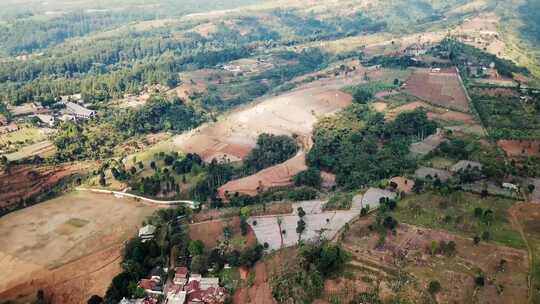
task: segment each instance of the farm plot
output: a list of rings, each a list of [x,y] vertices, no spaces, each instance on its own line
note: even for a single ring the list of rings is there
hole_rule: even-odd
[[[408,79],[406,83],[406,92],[434,105],[469,113],[470,109],[468,96],[463,86],[458,72],[456,68],[451,69],[446,69],[436,72],[429,69],[415,69],[413,73]]]
[[[498,146],[503,149],[507,156],[511,158],[522,158],[529,157],[540,156],[540,141],[536,140],[499,140],[497,143]]]
[[[471,97],[476,109],[478,112],[483,125],[487,130],[490,136],[496,139],[535,139],[540,138],[540,116],[538,112],[532,104],[522,103],[519,97],[508,95],[502,95],[496,96],[484,95],[479,91],[473,89],[471,92]]]
[[[440,283],[441,288],[436,297],[438,303],[527,303],[527,255],[525,251],[484,242],[474,246],[472,240],[438,230],[433,230],[400,223],[395,233],[387,234],[384,242],[380,243],[380,236],[368,229],[369,220],[360,220],[353,224],[348,232],[344,234],[343,245],[352,254],[351,269],[354,281],[373,282],[381,282],[381,295],[398,295],[403,299],[407,299],[412,303],[418,303],[425,299],[427,287],[432,280]],[[442,241],[446,242],[454,241],[456,250],[453,255],[433,254],[433,243],[438,244]],[[487,281],[483,287],[477,288],[473,282],[481,272]],[[414,280],[405,280],[401,289],[395,288],[395,282],[410,276]],[[501,260],[504,260],[504,270],[500,270]],[[503,293],[499,292],[502,287]]]
[[[254,196],[263,191],[287,187],[293,184],[292,178],[298,173],[307,169],[304,152],[300,152],[297,156],[283,163],[263,170],[253,175],[243,178],[231,181],[220,187],[218,190],[219,197],[224,198],[237,193],[243,195]]]
[[[508,209],[515,204],[515,200],[491,196],[483,199],[480,195],[464,192],[454,192],[445,196],[429,192],[418,195],[411,195],[400,201],[395,213],[396,218],[401,222],[436,229],[442,229],[468,237],[485,235],[488,240],[504,245],[521,249],[525,247],[518,231],[514,229],[510,223]],[[477,208],[482,211],[482,215],[474,214]],[[482,216],[487,212],[488,216]]]
[[[37,289],[42,289],[58,303],[84,303],[93,294],[103,295],[111,280],[121,269],[119,265],[123,242],[134,235],[142,221],[156,209],[129,199],[119,199],[111,196],[84,192],[76,192],[3,216],[0,220],[0,256],[2,260],[3,277],[0,281],[0,298],[5,300],[34,295]]]
[[[338,232],[344,225],[352,220],[359,215],[362,207],[361,199],[355,199],[350,210],[340,211],[323,211],[324,201],[310,201],[293,204],[293,213],[288,215],[278,215],[254,217],[249,217],[248,222],[254,231],[260,244],[268,243],[270,250],[275,250],[296,245],[299,240],[312,240],[321,237],[328,239],[334,238]],[[296,231],[297,224],[299,217],[296,211],[298,207],[302,207],[306,213],[304,220],[306,224],[306,229],[300,236]]]

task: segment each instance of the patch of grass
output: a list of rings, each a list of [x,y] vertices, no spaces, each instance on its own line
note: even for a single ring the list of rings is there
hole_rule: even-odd
[[[7,145],[10,143],[14,144],[17,143],[33,143],[45,139],[46,135],[41,132],[38,128],[30,127],[24,127],[19,130],[14,132],[0,135],[0,146]]]
[[[447,170],[456,162],[448,158],[436,156],[426,161],[426,165],[430,167],[431,167],[444,170]]]
[[[329,201],[325,204],[323,208],[326,210],[347,210],[351,208],[352,204],[353,194],[351,193],[337,193],[329,199]]]
[[[238,268],[230,268],[228,269],[223,269],[219,275],[220,279],[221,283],[222,281],[223,286],[229,290],[234,291],[238,286],[241,280],[240,278],[240,274],[238,270]]]
[[[516,248],[524,248],[525,245],[518,231],[513,229],[508,219],[508,209],[514,204],[513,200],[495,197],[487,197],[483,199],[478,195],[464,192],[453,192],[449,194],[442,195],[438,193],[429,192],[418,195],[412,195],[399,202],[398,207],[395,211],[395,215],[398,221],[435,229],[442,229],[469,237],[479,236],[486,231],[490,233],[490,239],[500,244]],[[490,210],[493,212],[489,223],[485,221],[481,218],[475,217],[475,209],[480,207],[483,211]]]
[[[416,101],[419,99],[411,95],[404,93],[398,93],[400,94],[392,95],[383,98],[384,101],[388,104],[388,108],[391,109],[396,108],[403,105]]]

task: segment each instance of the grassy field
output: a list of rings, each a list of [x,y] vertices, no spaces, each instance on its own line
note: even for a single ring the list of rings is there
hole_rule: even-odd
[[[37,128],[31,127],[24,127],[19,130],[14,132],[0,135],[0,147],[6,145],[18,143],[33,143],[42,140],[46,138],[46,134],[41,130]]]
[[[512,227],[508,218],[508,209],[516,202],[512,200],[494,197],[487,197],[483,199],[478,195],[464,192],[455,192],[445,195],[430,192],[418,195],[412,195],[404,199],[398,203],[398,207],[395,212],[396,218],[401,222],[437,229],[441,229],[469,237],[480,236],[485,232],[489,232],[491,240],[501,244],[516,248],[524,248],[525,245],[519,233]],[[475,217],[475,208],[480,208],[484,211],[489,209],[493,212],[491,221],[488,225],[483,219]]]

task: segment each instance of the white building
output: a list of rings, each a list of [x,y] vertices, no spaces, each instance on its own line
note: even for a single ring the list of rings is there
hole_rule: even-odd
[[[149,240],[153,239],[157,228],[155,226],[151,225],[147,225],[139,229],[139,238],[141,238],[143,242]]]
[[[87,119],[94,117],[96,113],[95,111],[91,110],[72,102],[67,102],[65,104],[66,106],[66,110],[71,114],[78,118]]]

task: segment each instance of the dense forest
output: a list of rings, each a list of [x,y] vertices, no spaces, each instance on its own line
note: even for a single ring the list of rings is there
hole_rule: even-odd
[[[409,156],[409,145],[415,140],[421,139],[435,132],[437,124],[428,120],[426,113],[422,110],[402,113],[392,122],[385,122],[382,114],[373,112],[366,105],[353,105],[337,116],[324,118],[316,125],[313,135],[314,145],[308,156],[308,165],[324,170],[328,170],[336,174],[336,181],[338,185],[346,189],[353,189],[367,185],[372,181],[399,175],[414,169],[416,165],[414,159]]]

